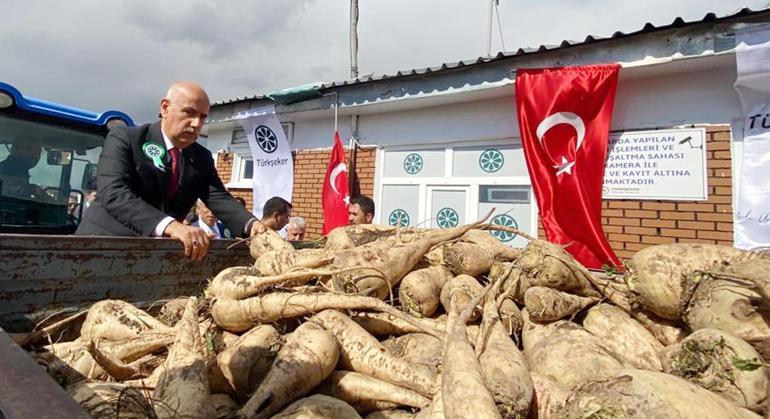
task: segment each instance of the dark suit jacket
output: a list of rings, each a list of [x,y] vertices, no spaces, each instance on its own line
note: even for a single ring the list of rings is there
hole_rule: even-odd
[[[218,175],[210,152],[204,147],[195,143],[181,151],[182,160],[178,191],[174,200],[167,206],[165,202],[165,195],[171,166],[170,158],[166,152],[166,171],[156,168],[151,159],[144,155],[143,144],[153,142],[166,149],[159,122],[138,127],[116,127],[107,135],[99,163],[97,175],[97,196],[75,233],[81,235],[134,236],[150,236],[156,227],[167,215],[179,220],[183,219],[197,199],[201,199],[233,234],[240,235],[247,223],[253,216],[228,193]]]

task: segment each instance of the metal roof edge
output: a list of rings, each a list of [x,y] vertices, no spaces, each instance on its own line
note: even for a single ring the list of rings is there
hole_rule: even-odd
[[[604,42],[651,33],[697,25],[704,23],[717,23],[727,21],[731,19],[766,13],[770,13],[770,6],[757,10],[744,7],[731,14],[719,17],[714,12],[707,12],[702,19],[688,22],[680,17],[676,17],[671,24],[656,26],[650,22],[646,22],[642,28],[636,31],[626,33],[617,31],[607,38],[589,34],[583,41],[573,41],[565,40],[557,45],[540,45],[536,48],[519,48],[513,53],[500,52],[492,57],[478,57],[475,61],[465,65],[474,65],[490,63],[516,57],[560,50],[597,43]],[[400,70],[401,76],[384,74],[376,78],[370,76],[367,80],[356,79],[337,82],[321,86],[321,88],[327,90],[342,86],[358,85],[374,81],[379,81],[437,72],[450,70],[453,68],[444,68],[445,64],[420,69]],[[472,60],[459,61],[467,62]]]

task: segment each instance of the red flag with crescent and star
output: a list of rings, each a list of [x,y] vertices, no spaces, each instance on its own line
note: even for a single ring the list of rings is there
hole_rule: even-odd
[[[557,68],[518,70],[515,83],[516,105],[521,136],[529,173],[537,200],[540,215],[548,240],[553,243],[566,246],[566,250],[587,268],[600,269],[604,265],[620,267],[620,262],[610,246],[601,226],[602,188],[609,133],[620,65],[603,65]]]
[[[347,169],[345,162],[345,151],[339,136],[339,133],[335,131],[334,138],[334,143],[323,184],[322,195],[322,205],[324,216],[324,221],[322,231],[323,236],[327,234],[336,227],[348,225],[348,215],[349,195]]]

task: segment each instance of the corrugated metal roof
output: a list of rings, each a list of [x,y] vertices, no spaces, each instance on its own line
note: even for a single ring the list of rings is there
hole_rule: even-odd
[[[495,57],[479,57],[474,60],[467,60],[442,64],[438,66],[400,71],[393,74],[371,75],[364,77],[338,82],[334,82],[320,85],[319,90],[328,89],[396,78],[422,75],[486,63],[497,61],[513,57],[535,54],[572,47],[586,45],[604,41],[612,40],[672,29],[704,23],[721,21],[765,12],[770,10],[770,6],[756,10],[745,7],[733,13],[723,16],[718,16],[712,12],[707,13],[702,19],[687,22],[681,17],[677,17],[669,24],[657,26],[648,21],[640,30],[626,33],[618,31],[607,37],[589,35],[582,41],[563,40],[559,45],[541,45],[536,48],[520,48],[516,51],[500,52]],[[257,95],[250,97],[237,97],[213,103],[212,105],[225,105],[250,100],[266,99],[267,95]]]

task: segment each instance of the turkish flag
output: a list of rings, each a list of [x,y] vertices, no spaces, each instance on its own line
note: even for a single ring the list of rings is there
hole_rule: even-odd
[[[541,69],[518,69],[515,86],[518,121],[529,173],[537,200],[541,219],[549,242],[569,246],[565,249],[586,267],[598,269],[605,265],[620,267],[620,263],[609,244],[601,226],[601,211],[602,189],[608,138],[620,65],[605,65]]]
[[[322,197],[322,206],[324,214],[324,222],[322,232],[324,236],[336,227],[348,225],[348,215],[349,195],[347,169],[345,162],[345,153],[344,148],[337,132],[335,131],[333,147],[323,184]]]

